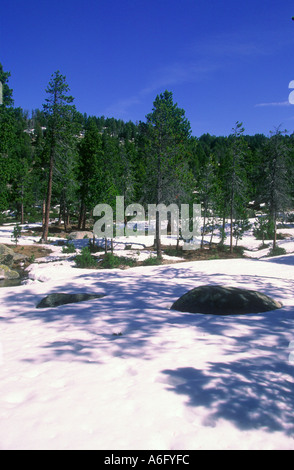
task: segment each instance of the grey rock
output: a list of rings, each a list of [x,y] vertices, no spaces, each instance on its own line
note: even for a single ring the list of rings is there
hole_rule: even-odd
[[[4,254],[4,255],[7,254],[12,254],[13,256],[14,252],[10,247],[9,247],[3,244],[0,244],[0,256]]]
[[[15,253],[11,248],[3,244],[0,244],[0,263],[7,266],[11,267],[12,266],[14,262],[20,261],[24,261],[29,258],[27,256],[19,253]]]
[[[0,263],[5,265],[10,266],[13,264],[14,255],[15,255],[13,250],[5,245],[4,244],[0,244]]]
[[[18,253],[14,253],[13,259],[14,263],[16,261],[24,261],[28,259],[28,257],[29,256]]]
[[[77,294],[59,293],[50,294],[44,298],[37,304],[36,308],[50,308],[55,307],[66,304],[80,302],[95,299],[104,297],[104,294],[91,294],[81,293]]]
[[[7,279],[11,280],[14,279],[18,279],[20,276],[18,272],[10,269],[7,265],[1,264],[0,265],[0,279]]]
[[[84,239],[86,237],[92,239],[93,237],[93,233],[89,231],[75,231],[77,232],[72,232],[70,233],[68,238],[71,240],[77,240]]]
[[[232,287],[212,285],[205,285],[193,289],[183,295],[172,305],[171,309],[183,312],[219,315],[245,314],[266,312],[281,308],[282,304],[262,293],[255,291]]]

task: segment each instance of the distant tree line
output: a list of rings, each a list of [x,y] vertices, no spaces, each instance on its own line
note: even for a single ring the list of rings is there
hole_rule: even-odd
[[[108,203],[115,209],[116,196],[124,196],[126,205],[136,202],[142,204],[201,203],[203,217],[202,246],[205,234],[213,235],[217,225],[222,235],[221,242],[226,241],[225,223],[229,221],[230,233],[229,242],[231,251],[248,227],[248,218],[262,207],[263,217],[255,227],[264,238],[271,237],[275,247],[277,221],[281,214],[293,209],[294,134],[290,135],[279,128],[275,129],[266,136],[262,134],[247,135],[241,122],[235,123],[229,136],[214,136],[207,134],[197,137],[192,135],[190,124],[183,111],[173,100],[173,92],[165,91],[155,98],[152,109],[144,121],[135,123],[105,117],[90,116],[80,113],[74,105],[74,98],[69,95],[69,87],[64,76],[58,71],[52,75],[46,90],[46,98],[42,109],[33,110],[30,114],[22,109],[14,107],[13,92],[9,86],[9,73],[5,71],[0,63],[0,80],[3,86],[3,103],[0,107],[0,220],[7,210],[14,211],[21,223],[42,217],[43,227],[42,240],[47,241],[49,222],[53,207],[58,207],[56,215],[67,231],[74,222],[80,229],[85,229],[93,218],[93,209],[97,203]],[[162,256],[158,215],[157,214],[155,242],[158,256]]]

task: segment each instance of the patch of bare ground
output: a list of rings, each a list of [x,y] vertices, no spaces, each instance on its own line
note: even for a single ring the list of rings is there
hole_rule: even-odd
[[[17,253],[26,257],[24,260],[19,260],[14,263],[14,264],[18,265],[22,263],[24,268],[25,268],[29,265],[36,259],[45,257],[51,254],[53,252],[50,249],[38,244],[30,245],[20,245],[6,244],[6,246],[11,247],[9,248],[13,249],[14,253]]]
[[[229,247],[222,245],[215,244],[208,248],[201,248],[193,250],[183,250],[182,247],[178,248],[169,246],[162,246],[163,253],[169,256],[174,257],[172,256],[178,257],[183,259],[181,260],[175,260],[175,262],[188,261],[199,261],[203,260],[224,259],[231,259],[240,258],[244,257],[243,253],[244,249],[241,247],[234,247],[233,251],[231,254]],[[169,263],[169,260],[164,260],[164,264]]]

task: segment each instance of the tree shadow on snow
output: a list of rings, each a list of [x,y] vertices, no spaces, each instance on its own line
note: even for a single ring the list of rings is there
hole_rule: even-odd
[[[268,259],[269,260],[265,259],[262,261],[279,264],[284,264],[292,266],[294,265],[294,255],[284,255],[286,256],[281,256]]]
[[[18,318],[30,320],[37,320],[54,325],[57,331],[64,331],[65,336],[68,327],[72,333],[69,339],[56,340],[54,334],[54,339],[42,345],[44,353],[43,360],[70,357],[74,360],[89,362],[101,362],[102,353],[106,351],[109,355],[121,357],[139,357],[143,359],[152,359],[156,352],[160,353],[164,340],[156,345],[149,340],[165,327],[176,328],[183,325],[203,333],[226,337],[233,321],[245,330],[236,340],[238,351],[247,352],[251,340],[259,339],[261,350],[266,351],[269,334],[271,345],[275,344],[277,348],[287,348],[290,339],[287,330],[291,331],[291,313],[284,309],[259,315],[247,315],[232,317],[183,313],[170,310],[172,303],[190,289],[199,285],[224,283],[230,284],[232,277],[224,274],[207,274],[190,269],[187,264],[183,267],[168,265],[138,273],[133,269],[122,271],[114,270],[86,272],[68,281],[58,281],[51,290],[45,283],[38,287],[37,294],[29,284],[19,289],[6,289],[2,298],[9,309],[9,316],[1,316],[0,321],[13,322]],[[53,291],[69,293],[92,293],[105,294],[103,298],[72,304],[63,305],[56,308],[37,309],[36,306],[41,299]],[[283,302],[282,294],[272,278],[239,275],[234,281],[242,288],[253,282],[257,289]],[[292,295],[293,281],[284,293]],[[81,338],[80,331],[87,335],[87,339]],[[167,336],[166,343],[170,340]]]
[[[233,361],[228,363],[220,362],[210,362],[208,370],[203,371],[192,367],[185,367],[172,370],[163,370],[168,386],[168,390],[187,397],[187,405],[193,408],[204,407],[206,412],[203,424],[214,427],[219,419],[226,419],[241,430],[260,429],[267,432],[282,431],[288,435],[294,436],[293,410],[294,406],[294,385],[292,379],[293,367],[285,362],[273,363],[264,357]]]

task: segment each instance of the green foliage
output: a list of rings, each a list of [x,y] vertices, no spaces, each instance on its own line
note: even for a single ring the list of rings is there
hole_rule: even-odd
[[[182,255],[182,249],[181,247],[177,248],[172,246],[168,247],[167,246],[164,250],[164,253],[169,256],[173,256],[178,257]]]
[[[253,234],[256,238],[258,240],[262,240],[264,243],[264,240],[273,240],[274,236],[274,224],[272,220],[272,219],[262,216],[264,217],[259,217],[257,221],[254,223]]]
[[[247,181],[244,162],[247,151],[246,143],[243,136],[244,130],[242,123],[237,121],[236,126],[232,129],[233,133],[229,137],[227,141],[228,145],[222,182],[222,200],[224,213],[227,213],[230,219],[230,245],[231,253],[233,250],[233,220],[239,218],[244,209],[244,205],[246,202],[246,193]]]
[[[204,242],[204,236],[207,231],[213,231],[213,224],[211,224],[211,220],[209,219],[209,215],[213,214],[216,208],[217,192],[218,190],[217,185],[216,166],[211,155],[209,159],[206,163],[201,170],[199,175],[198,186],[197,199],[201,205],[203,221],[201,244],[201,248],[203,248]]]
[[[220,238],[221,239],[220,244],[223,245],[224,245],[225,241],[227,238],[227,234],[224,226],[220,226],[219,228]]]
[[[46,211],[42,238],[47,241],[54,175],[56,177],[56,172],[59,177],[56,182],[59,186],[59,190],[61,193],[61,200],[63,207],[64,216],[68,216],[68,204],[73,202],[75,187],[77,182],[74,176],[75,166],[75,155],[76,140],[74,137],[77,130],[77,126],[75,122],[76,112],[75,107],[72,105],[73,97],[69,95],[69,87],[64,76],[57,70],[51,77],[46,91],[47,97],[43,106],[47,124],[46,135],[44,147],[44,151],[47,158],[49,170],[48,173],[48,182],[46,198]]]
[[[136,260],[133,259],[133,258],[118,256],[111,253],[107,253],[103,258],[99,265],[100,266],[107,269],[118,268],[124,266],[134,267],[136,264]]]
[[[141,263],[145,266],[149,266],[160,265],[162,262],[162,258],[160,257],[156,257],[150,256],[150,257],[146,259]]]
[[[241,219],[235,220],[233,224],[233,237],[235,238],[236,242],[236,247],[238,242],[238,241],[242,239],[245,232],[249,230],[251,228],[251,224],[247,218],[243,218]]]
[[[75,245],[71,242],[67,242],[67,244],[62,247],[62,252],[65,253],[74,253],[76,252]]]
[[[30,264],[34,263],[35,259],[35,255],[33,253],[29,258],[28,260]]]
[[[143,128],[145,137],[143,141],[146,167],[144,178],[144,199],[147,204],[168,204],[172,203],[179,204],[190,201],[194,184],[194,179],[193,174],[189,166],[189,146],[191,133],[190,122],[186,119],[184,110],[179,108],[173,101],[173,97],[172,92],[166,91],[157,96],[153,104],[152,112],[146,116],[147,120],[147,125]],[[160,226],[159,215],[157,211],[156,216],[156,244],[157,256],[161,258]]]
[[[21,236],[21,229],[20,225],[15,225],[11,236],[12,240],[14,240],[16,246],[17,246],[19,239]]]
[[[75,259],[76,266],[79,268],[94,268],[98,266],[98,262],[96,258],[92,256],[89,247],[85,246],[87,247],[82,248],[81,253],[81,254],[76,256]]]
[[[243,212],[253,200],[251,217],[254,217],[259,203],[265,203],[268,216],[268,225],[254,227],[255,236],[261,240],[277,238],[275,230],[278,217],[282,211],[293,209],[294,134],[288,135],[278,130],[268,137],[258,134],[251,136],[245,135],[242,123],[237,122],[231,134],[227,137],[204,134],[198,138],[191,136],[191,129],[184,110],[174,103],[172,92],[166,91],[156,96],[152,110],[146,117],[146,121],[136,124],[118,119],[93,116],[79,113],[75,108],[64,76],[58,71],[53,74],[46,90],[46,98],[43,110],[33,110],[30,116],[20,108],[13,108],[13,92],[9,85],[10,73],[4,71],[0,63],[0,79],[3,84],[4,103],[0,107],[0,219],[5,216],[2,211],[13,210],[18,220],[41,220],[43,203],[49,185],[50,165],[53,165],[51,202],[60,206],[60,214],[53,215],[64,219],[66,230],[70,215],[72,222],[80,211],[79,223],[85,225],[97,203],[110,203],[115,215],[115,196],[124,196],[126,205],[135,202],[150,204],[177,204],[197,202],[202,203],[202,215],[205,219],[203,234],[213,233],[214,221],[219,218],[231,219],[231,245],[233,236],[237,241],[242,237]]]
[[[270,219],[272,220],[274,232],[273,241],[273,250],[276,246],[276,224],[279,213],[284,211],[289,208],[292,202],[291,197],[293,170],[290,165],[290,147],[288,142],[283,137],[286,131],[282,132],[278,129],[276,131],[271,133],[271,136],[266,143],[263,150],[264,156],[264,160],[265,174],[263,190],[263,200],[266,204]]]
[[[2,64],[0,62],[0,80],[3,86],[2,90],[3,96],[3,103],[0,107],[0,108],[3,107],[12,106],[14,101],[13,100],[13,91],[8,85],[9,77],[11,76],[10,72],[4,72]]]
[[[276,245],[276,246],[272,248],[269,252],[268,256],[278,256],[283,255],[287,253],[285,249],[282,247],[280,247]]]
[[[93,240],[89,239],[88,242],[88,247],[91,253],[95,253],[100,252],[105,250],[100,246],[96,245],[95,240],[95,239]]]
[[[145,185],[145,196],[147,203],[164,204],[179,202],[186,198],[192,188],[193,178],[187,163],[188,149],[188,145],[191,131],[189,122],[185,117],[185,112],[173,103],[173,97],[171,92],[166,91],[157,96],[153,104],[153,112],[147,115],[146,140],[146,146],[145,151],[148,155]]]

